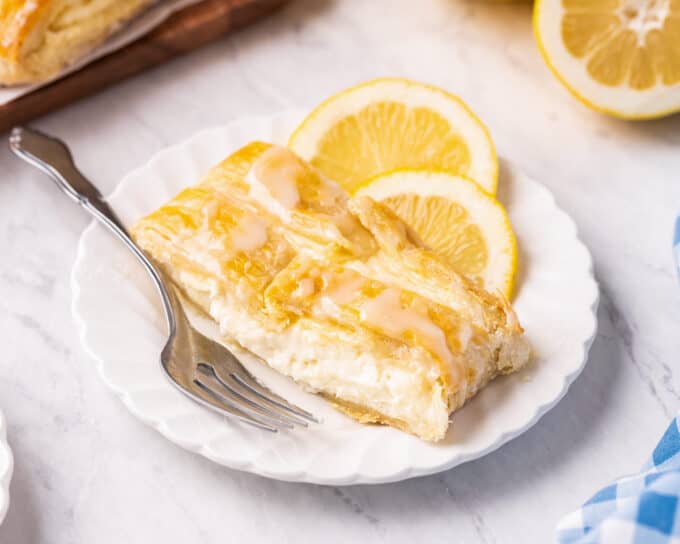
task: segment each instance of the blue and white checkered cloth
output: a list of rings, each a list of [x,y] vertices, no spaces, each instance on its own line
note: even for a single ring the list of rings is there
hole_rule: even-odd
[[[650,459],[639,474],[621,479],[599,491],[580,508],[564,517],[559,524],[557,530],[558,541],[562,544],[680,544],[680,416],[673,420],[655,449]],[[675,224],[673,249],[678,272],[680,278],[680,215]]]
[[[653,453],[651,458],[640,473],[621,479],[599,491],[580,508],[563,518],[557,529],[560,544],[680,544],[680,419],[676,417],[666,431]]]

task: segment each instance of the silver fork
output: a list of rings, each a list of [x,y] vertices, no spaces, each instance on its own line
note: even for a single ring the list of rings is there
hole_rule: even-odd
[[[130,249],[148,272],[160,296],[169,331],[169,337],[161,353],[161,366],[170,381],[183,393],[195,401],[223,415],[271,432],[276,432],[281,429],[291,429],[296,425],[306,427],[309,422],[318,422],[312,414],[292,404],[259,383],[227,348],[201,334],[192,327],[180,303],[179,296],[173,284],[164,273],[133,241],[120,221],[93,184],[86,179],[76,167],[69,149],[61,140],[25,127],[17,127],[12,130],[9,141],[11,150],[19,157],[49,175],[61,190],[107,228]]]

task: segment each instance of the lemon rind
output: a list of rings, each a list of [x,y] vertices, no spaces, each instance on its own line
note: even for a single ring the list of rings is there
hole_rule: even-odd
[[[443,89],[430,84],[418,82],[406,78],[390,77],[383,77],[370,80],[348,88],[324,100],[310,112],[292,133],[287,145],[307,161],[314,155],[307,149],[300,149],[301,136],[313,126],[326,111],[331,111],[330,108],[333,103],[369,88],[384,84],[401,85],[407,87],[416,87],[428,91],[446,99],[449,103],[453,103],[470,120],[470,125],[479,130],[481,135],[480,141],[484,143],[489,156],[484,159],[477,158],[476,164],[480,165],[484,161],[488,161],[488,172],[483,180],[479,177],[478,183],[488,193],[494,195],[497,189],[499,168],[496,149],[488,128],[461,98]],[[320,138],[310,140],[317,145]],[[326,126],[332,126],[331,122]],[[466,134],[461,133],[465,138]]]
[[[624,111],[597,104],[580,92],[557,67],[548,52],[541,33],[540,26],[541,10],[544,0],[536,0],[534,6],[532,20],[533,32],[538,48],[543,59],[549,69],[557,79],[568,91],[573,96],[580,102],[592,110],[623,120],[639,121],[659,119],[680,112],[680,96],[677,105],[667,109],[646,113],[636,113]]]

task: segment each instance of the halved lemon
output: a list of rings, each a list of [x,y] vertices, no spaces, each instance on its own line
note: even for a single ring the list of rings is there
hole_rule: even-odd
[[[548,65],[565,86],[579,99],[592,108],[621,118],[640,119],[660,117],[680,110],[680,0],[537,0],[534,9],[534,31],[540,49]]]
[[[517,264],[517,245],[508,215],[502,205],[471,180],[445,172],[403,169],[394,171],[371,179],[357,191],[356,195],[366,195],[385,204],[414,229],[428,247],[441,255],[460,273],[479,280],[487,290],[503,292],[509,299],[512,293]]]
[[[487,129],[459,98],[439,88],[403,79],[385,78],[367,82],[338,93],[313,110],[292,135],[289,142],[289,147],[351,193],[366,179],[398,168],[434,168],[470,177],[489,193],[495,194],[498,169],[496,153]]]

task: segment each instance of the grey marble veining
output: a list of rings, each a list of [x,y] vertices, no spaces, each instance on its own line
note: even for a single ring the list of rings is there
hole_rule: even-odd
[[[7,417],[17,465],[11,489],[12,505],[0,532],[1,544],[66,543],[128,543],[315,542],[542,543],[552,541],[555,522],[607,480],[638,468],[679,406],[680,298],[670,248],[672,223],[680,207],[680,117],[639,124],[611,120],[583,108],[551,77],[533,43],[528,5],[502,5],[475,0],[381,1],[299,0],[263,23],[36,122],[37,127],[59,134],[71,144],[83,170],[108,192],[128,170],[145,162],[153,153],[204,128],[246,115],[271,113],[289,107],[313,105],[328,94],[373,76],[402,75],[442,85],[462,96],[489,126],[500,152],[553,191],[560,205],[574,217],[583,240],[591,249],[602,292],[599,332],[588,364],[565,398],[528,432],[490,455],[441,474],[389,485],[339,488],[277,482],[221,468],[173,445],[134,418],[98,379],[93,363],[83,354],[71,319],[69,277],[78,236],[88,221],[46,179],[17,162],[0,145],[0,328],[4,351],[0,363],[0,404]]]

